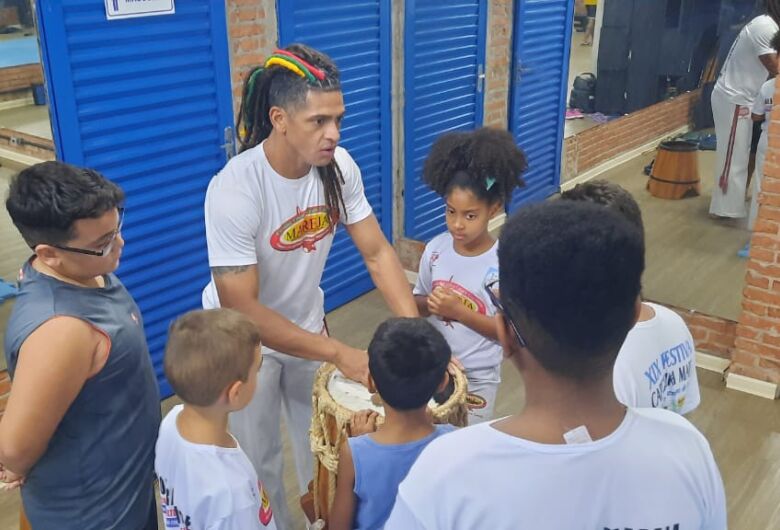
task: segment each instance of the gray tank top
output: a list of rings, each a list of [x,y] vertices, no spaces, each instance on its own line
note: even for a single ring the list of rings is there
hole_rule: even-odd
[[[20,348],[29,335],[43,323],[57,316],[72,316],[87,322],[107,335],[111,342],[109,357],[101,371],[87,381],[59,424],[44,454],[29,472],[21,492],[26,513],[34,529],[135,530],[145,527],[153,501],[153,478],[154,448],[160,420],[160,403],[159,392],[150,359],[139,308],[117,277],[112,274],[105,276],[105,288],[84,288],[69,284],[38,272],[27,262],[22,269],[19,293],[5,333],[5,354],[12,379]]]

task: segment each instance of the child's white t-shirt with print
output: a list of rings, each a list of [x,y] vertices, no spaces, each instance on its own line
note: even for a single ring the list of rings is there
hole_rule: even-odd
[[[334,236],[327,209],[324,187],[316,167],[312,167],[308,174],[298,179],[285,178],[272,168],[261,144],[231,159],[209,184],[205,202],[205,220],[209,267],[232,267],[257,265],[259,274],[259,300],[306,331],[321,332],[324,316],[324,298],[320,282]],[[345,210],[340,207],[340,221],[346,224],[358,223],[372,214],[372,209],[366,198],[359,167],[344,148],[337,147],[334,156],[344,178],[342,188]],[[213,279],[203,291],[202,302],[205,309],[220,307]]]
[[[616,396],[625,406],[662,408],[685,415],[700,404],[700,393],[696,370],[694,341],[688,328],[682,318],[669,308],[651,303],[645,303],[654,310],[655,314],[650,320],[639,322],[630,330],[617,356],[613,373],[613,383]]]
[[[674,530],[725,530],[727,526],[725,493],[720,475],[707,440],[683,417],[665,410],[651,409],[628,409],[623,421],[613,433],[597,441],[569,444],[541,444],[509,435],[494,428],[491,422],[461,429],[434,440],[420,455],[400,486],[395,504],[384,530],[575,530],[653,529]]]
[[[489,316],[495,315],[496,310],[484,289],[485,284],[498,279],[497,241],[490,249],[478,256],[462,256],[455,251],[452,236],[448,231],[433,238],[426,246],[420,262],[417,281],[413,291],[415,295],[429,295],[438,286],[452,289],[467,308],[482,315]],[[467,370],[475,370],[496,367],[501,364],[503,356],[500,344],[483,336],[459,322],[446,322],[433,315],[428,319],[444,336],[452,349],[453,355],[459,359]]]
[[[159,483],[160,498],[165,530],[277,530],[268,496],[251,463],[240,447],[228,448],[189,442],[180,435],[176,423],[177,418],[184,406],[178,405],[172,409],[162,421],[156,446],[155,470]]]

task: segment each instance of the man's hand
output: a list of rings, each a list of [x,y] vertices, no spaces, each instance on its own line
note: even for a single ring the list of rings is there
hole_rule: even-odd
[[[350,347],[340,343],[333,362],[345,377],[356,381],[368,387],[368,356],[366,351]]]
[[[377,412],[370,410],[361,410],[353,414],[350,424],[350,432],[352,437],[364,434],[372,433],[376,431],[376,420],[378,416]]]
[[[9,491],[20,487],[24,484],[26,477],[17,474],[9,470],[0,463],[0,490]]]
[[[448,288],[436,287],[428,297],[428,309],[431,314],[438,316],[444,320],[457,321],[464,307],[460,297],[455,292]]]

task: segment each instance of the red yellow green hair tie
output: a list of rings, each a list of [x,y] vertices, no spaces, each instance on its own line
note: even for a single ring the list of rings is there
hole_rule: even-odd
[[[276,50],[266,61],[264,66],[267,68],[274,65],[283,67],[305,79],[311,84],[315,84],[325,79],[325,73],[321,70],[315,67],[293,54],[285,50]]]

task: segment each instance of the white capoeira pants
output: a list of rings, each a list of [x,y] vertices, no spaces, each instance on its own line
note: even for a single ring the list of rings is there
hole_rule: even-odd
[[[291,528],[283,477],[283,451],[281,435],[280,414],[283,411],[288,432],[291,440],[300,494],[305,493],[313,474],[313,462],[309,439],[309,431],[312,414],[312,388],[316,372],[321,363],[295,357],[263,348],[263,362],[259,372],[257,390],[249,405],[240,411],[231,413],[229,421],[231,431],[250,460],[270,497],[271,505],[278,530],[286,530]]]
[[[717,141],[715,173],[715,179],[709,212],[714,215],[735,218],[746,217],[745,195],[753,125],[750,107],[735,105],[716,87],[713,91],[711,101]]]
[[[468,410],[468,424],[472,425],[492,420],[494,415],[495,402],[498,388],[500,383],[501,365],[491,368],[475,370],[467,370],[466,374],[468,382],[468,392],[470,399]]]
[[[752,231],[754,227],[758,209],[758,200],[762,185],[764,165],[768,143],[768,131],[762,131],[757,149],[755,170],[753,176],[753,189],[748,220],[748,228]]]

